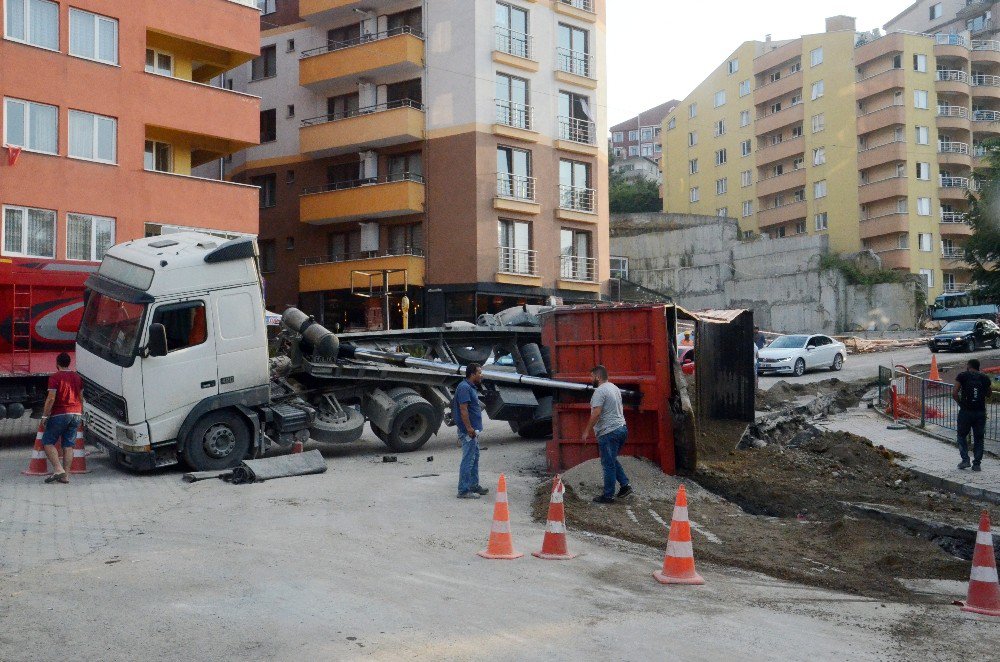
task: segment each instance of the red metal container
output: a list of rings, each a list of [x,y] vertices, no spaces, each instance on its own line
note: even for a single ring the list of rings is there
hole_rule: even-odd
[[[671,380],[670,321],[667,315],[675,308],[665,305],[648,306],[602,306],[561,308],[545,316],[543,327],[543,344],[550,349],[554,379],[578,382],[590,382],[590,369],[600,363],[608,369],[610,381],[622,388],[642,392],[640,404],[624,407],[629,436],[622,454],[647,458],[655,462],[668,474],[674,474],[676,468],[671,404]],[[547,446],[547,458],[550,471],[564,471],[576,465],[599,456],[596,439],[581,441],[580,436],[587,423],[590,413],[589,401],[568,395],[553,407],[553,437]]]

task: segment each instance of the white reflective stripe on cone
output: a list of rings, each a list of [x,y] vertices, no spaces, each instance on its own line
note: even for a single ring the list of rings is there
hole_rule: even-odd
[[[31,459],[41,459],[46,457],[46,455],[44,451],[37,451],[33,450],[32,452]]]
[[[507,494],[504,490],[504,492],[498,492],[496,496],[495,502],[500,503],[504,503],[508,502]]]
[[[693,557],[693,547],[692,542],[685,542],[668,540],[667,551],[666,549],[667,555],[679,558],[684,558]]]
[[[971,581],[994,583],[998,583],[998,572],[996,568],[984,567],[979,567],[973,566],[971,573]]]
[[[565,524],[560,521],[547,520],[547,531],[551,533],[558,534],[564,534],[566,531]]]
[[[983,545],[992,546],[993,541],[991,532],[977,531],[976,544]]]
[[[86,455],[84,450],[82,449],[74,449],[73,454],[73,458],[80,457],[85,457]]]
[[[563,503],[564,499],[562,492],[558,491],[554,491],[551,496],[551,503]]]
[[[505,533],[509,534],[511,530],[509,521],[494,521],[491,530],[494,533]]]
[[[675,506],[673,512],[672,519],[678,521],[688,521],[688,508],[685,506]]]

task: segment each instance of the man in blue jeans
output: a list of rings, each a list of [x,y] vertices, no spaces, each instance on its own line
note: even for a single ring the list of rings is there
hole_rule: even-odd
[[[57,372],[50,376],[48,384],[48,394],[45,402],[41,425],[43,432],[42,442],[47,456],[53,468],[54,473],[44,481],[48,483],[69,483],[68,470],[71,466],[76,435],[82,419],[82,378],[74,371],[70,370],[71,359],[68,353],[63,352],[56,357]],[[63,450],[63,461],[61,462],[57,445],[61,442]]]
[[[597,438],[599,447],[604,479],[603,493],[592,500],[597,503],[607,504],[614,503],[616,482],[621,486],[616,497],[623,498],[632,494],[633,490],[625,473],[617,457],[627,440],[627,429],[623,411],[622,397],[620,389],[609,381],[607,369],[601,364],[592,369],[591,374],[595,390],[591,400],[591,415],[580,440],[586,442],[592,430]]]
[[[488,494],[489,490],[479,485],[479,438],[483,428],[481,406],[478,395],[478,387],[482,380],[482,367],[476,363],[470,363],[466,368],[466,378],[457,387],[452,404],[452,412],[458,433],[459,441],[462,447],[462,456],[457,497],[461,499],[478,499],[482,495]]]

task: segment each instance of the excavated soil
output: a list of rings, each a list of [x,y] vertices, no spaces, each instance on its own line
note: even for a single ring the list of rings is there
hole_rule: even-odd
[[[795,383],[782,380],[777,382],[768,390],[758,390],[756,394],[756,407],[758,411],[772,411],[781,410],[797,399],[829,394],[833,395],[834,401],[838,408],[845,409],[857,406],[865,394],[877,385],[877,380],[865,380],[853,382],[845,382],[835,378],[830,378],[819,382],[805,383]]]

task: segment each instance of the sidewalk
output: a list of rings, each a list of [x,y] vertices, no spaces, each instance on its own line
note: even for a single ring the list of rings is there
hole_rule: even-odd
[[[922,476],[942,489],[1000,503],[1000,461],[988,454],[984,457],[982,473],[956,469],[960,459],[956,444],[933,438],[909,429],[890,430],[886,427],[891,421],[871,410],[857,409],[832,416],[827,420],[816,423],[818,427],[834,431],[844,431],[870,439],[873,443],[908,456],[898,460],[899,464]]]

